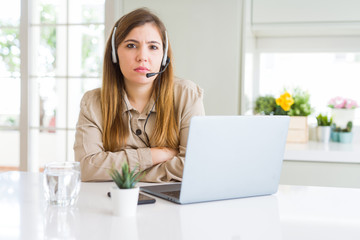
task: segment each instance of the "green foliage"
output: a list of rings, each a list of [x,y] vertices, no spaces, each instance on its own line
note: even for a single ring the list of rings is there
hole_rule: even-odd
[[[293,116],[307,116],[311,114],[313,110],[311,107],[309,102],[310,98],[310,94],[307,92],[300,90],[302,89],[297,88],[293,91],[292,96],[294,100],[294,104],[292,105],[288,115]]]
[[[254,113],[257,114],[270,115],[274,113],[276,106],[276,102],[274,97],[270,95],[266,95],[268,96],[261,96],[257,98],[255,105]]]
[[[110,176],[118,187],[121,189],[127,189],[134,188],[137,182],[139,182],[144,175],[145,174],[141,175],[141,172],[135,173],[135,172],[137,168],[134,168],[133,171],[130,171],[129,166],[127,162],[126,162],[122,165],[122,169],[121,173],[113,166],[109,171]]]
[[[274,115],[288,115],[289,111],[282,110],[284,109],[280,106],[278,104],[275,108]]]
[[[309,93],[298,88],[296,88],[291,95],[294,101],[294,103],[291,107],[289,111],[284,111],[281,107],[276,105],[276,99],[271,95],[262,96],[258,97],[255,103],[254,114],[274,115],[278,115],[301,116],[306,116],[310,115],[313,111],[310,105],[310,95]]]
[[[333,121],[332,117],[330,118],[329,119],[327,115],[318,114],[320,115],[316,116],[318,126],[331,126]]]

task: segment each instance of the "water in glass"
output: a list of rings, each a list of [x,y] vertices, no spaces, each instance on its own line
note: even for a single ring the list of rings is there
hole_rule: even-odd
[[[76,202],[80,188],[80,167],[78,162],[58,162],[54,163],[50,163],[45,166],[44,175],[44,180],[45,196],[49,203],[53,205],[65,206],[72,205]]]

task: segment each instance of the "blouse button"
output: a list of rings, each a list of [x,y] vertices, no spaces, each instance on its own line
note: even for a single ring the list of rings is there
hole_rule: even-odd
[[[142,131],[139,129],[136,130],[136,134],[137,136],[141,135]]]

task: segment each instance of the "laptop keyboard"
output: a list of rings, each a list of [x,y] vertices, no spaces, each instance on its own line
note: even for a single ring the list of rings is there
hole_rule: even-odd
[[[180,191],[171,191],[167,192],[162,192],[163,194],[176,198],[178,198],[179,200],[180,196]]]

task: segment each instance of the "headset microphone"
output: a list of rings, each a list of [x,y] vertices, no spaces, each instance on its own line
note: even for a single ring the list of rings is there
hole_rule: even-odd
[[[166,64],[165,66],[161,71],[153,73],[148,73],[147,72],[146,77],[149,78],[156,75],[164,72],[168,66],[170,62],[170,58],[167,58],[166,60]]]

